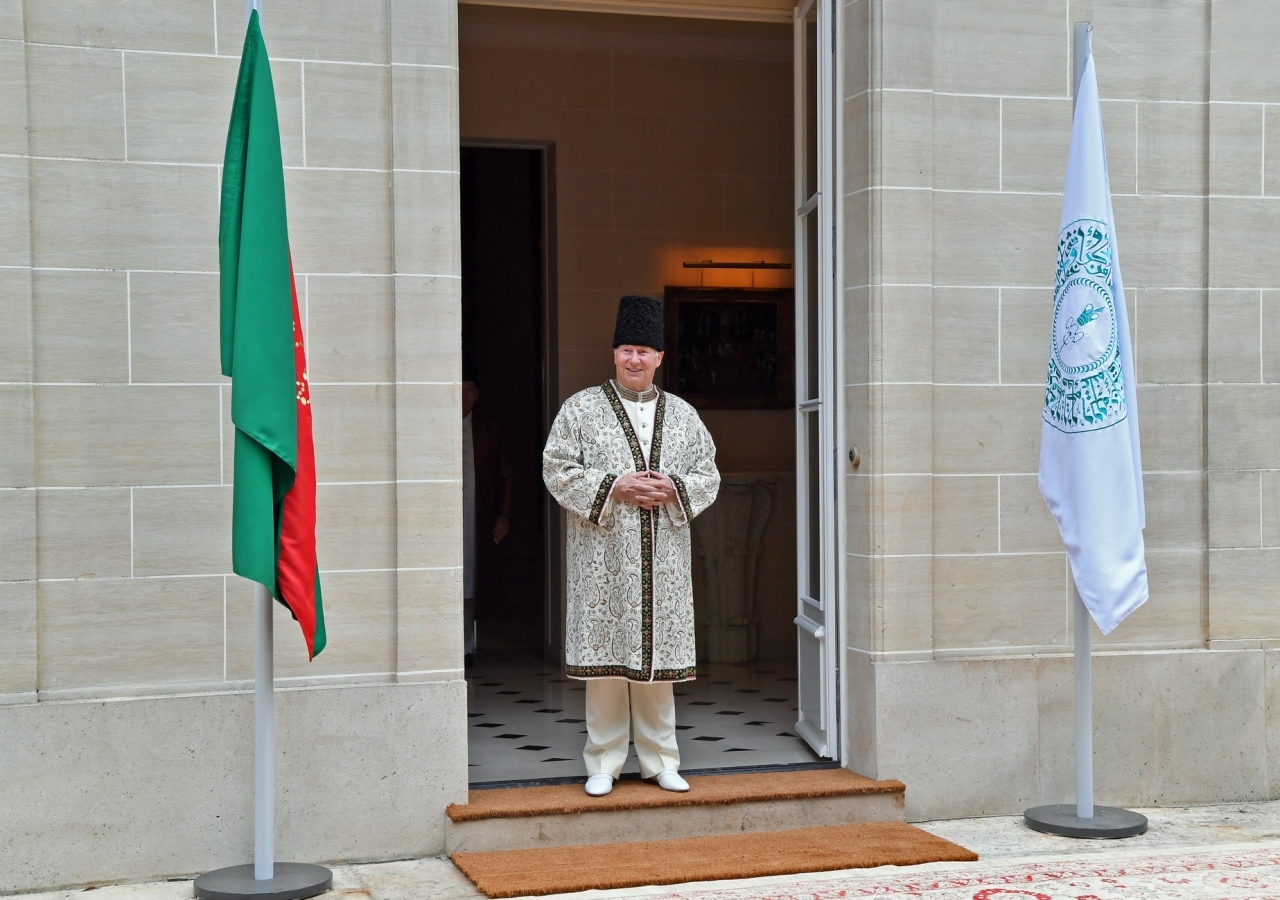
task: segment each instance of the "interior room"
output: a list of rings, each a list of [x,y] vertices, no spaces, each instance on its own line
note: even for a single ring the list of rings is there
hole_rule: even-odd
[[[794,235],[792,31],[787,25],[460,5],[459,9],[464,378],[479,385],[477,413],[499,421],[511,475],[510,531],[495,548],[476,603],[475,652],[468,669],[471,779],[473,784],[582,777],[583,685],[563,675],[563,515],[542,487],[540,455],[549,421],[565,398],[612,376],[611,332],[619,296],[636,292],[666,297],[668,347],[658,383],[695,404],[715,441],[723,481],[717,503],[692,524],[699,678],[675,686],[682,771],[816,763],[818,759],[792,729],[796,718],[796,513],[792,271]],[[633,753],[624,772],[637,772]]]

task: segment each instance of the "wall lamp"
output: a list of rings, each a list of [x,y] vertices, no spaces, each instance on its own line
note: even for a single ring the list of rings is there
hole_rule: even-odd
[[[763,261],[747,262],[718,262],[711,260],[701,260],[703,261],[684,262],[682,267],[694,269],[761,269],[788,270],[792,268],[792,263],[771,263]]]

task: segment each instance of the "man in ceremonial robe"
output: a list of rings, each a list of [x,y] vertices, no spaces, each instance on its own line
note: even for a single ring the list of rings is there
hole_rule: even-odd
[[[566,675],[586,681],[586,792],[594,797],[609,793],[626,760],[631,728],[642,776],[671,791],[689,790],[678,771],[680,759],[676,739],[673,683],[696,677],[690,522],[715,500],[720,482],[712,439],[692,406],[652,385],[662,359],[664,324],[661,300],[629,295],[620,302],[613,341],[615,378],[567,399],[552,425],[543,456],[543,482],[568,513],[567,574]]]

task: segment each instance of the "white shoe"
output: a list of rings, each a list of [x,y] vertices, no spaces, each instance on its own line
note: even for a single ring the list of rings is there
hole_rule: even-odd
[[[613,783],[613,777],[606,773],[597,773],[588,778],[585,785],[585,791],[590,796],[597,797],[607,795],[612,791]]]
[[[689,784],[675,770],[668,770],[659,774],[656,779],[658,785],[664,790],[676,792],[687,792],[689,789]]]

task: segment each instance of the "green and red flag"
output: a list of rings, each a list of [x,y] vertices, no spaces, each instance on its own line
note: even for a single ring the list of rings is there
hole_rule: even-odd
[[[232,419],[235,429],[232,571],[266,586],[300,624],[312,659],[327,643],[316,554],[316,481],[310,398],[303,339],[288,240],[283,164],[273,83],[257,10],[250,16],[229,128],[222,185],[220,230],[221,358],[223,374],[232,378]]]

